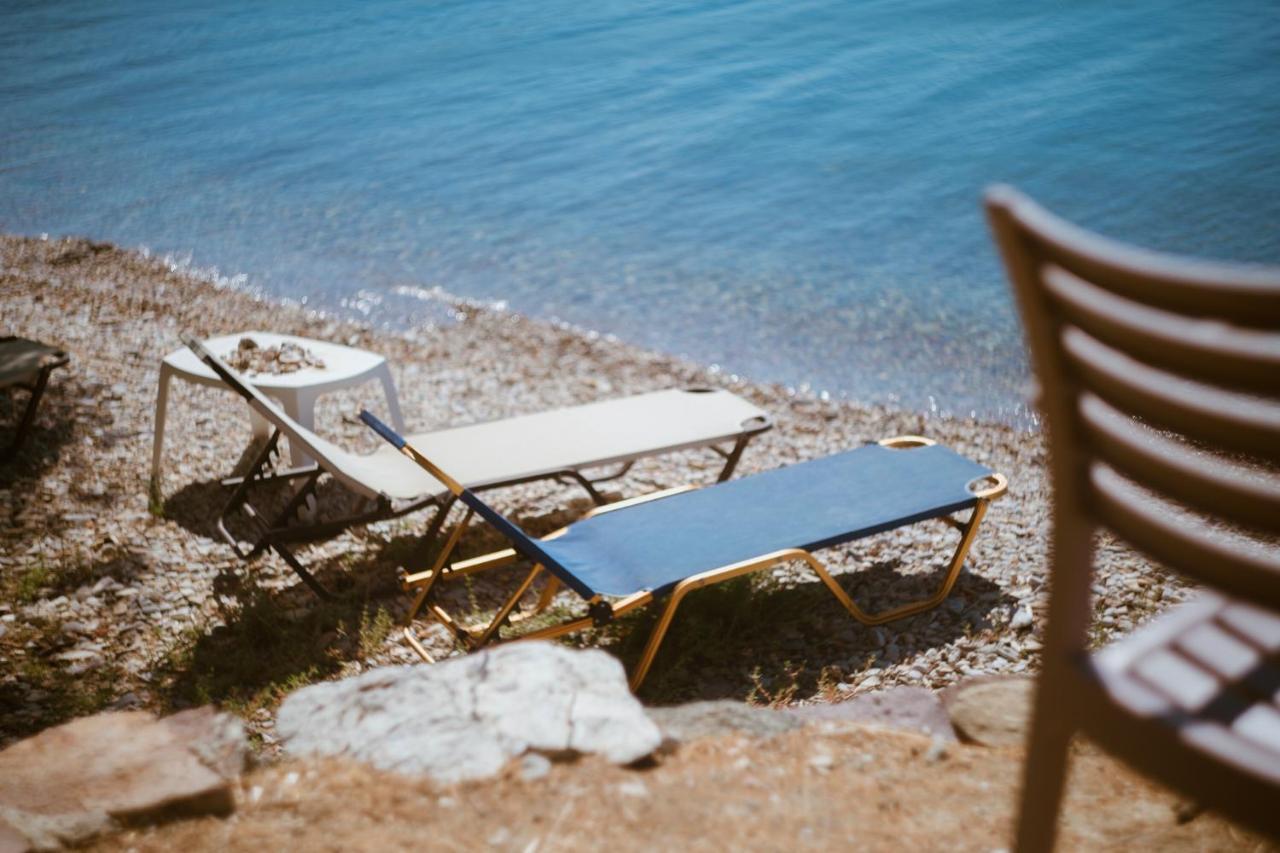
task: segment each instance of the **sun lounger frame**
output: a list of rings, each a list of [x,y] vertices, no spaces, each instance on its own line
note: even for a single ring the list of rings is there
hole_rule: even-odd
[[[680,580],[668,589],[641,591],[609,603],[599,594],[587,599],[588,614],[511,638],[498,637],[503,625],[516,625],[544,612],[550,605],[562,582],[551,573],[534,606],[524,613],[515,613],[516,607],[548,565],[549,557],[527,536],[496,514],[399,436],[365,411],[360,417],[407,456],[445,484],[468,509],[451,532],[430,569],[403,577],[405,591],[417,591],[402,629],[405,640],[426,662],[434,661],[414,631],[414,622],[422,612],[443,625],[468,649],[476,649],[491,642],[554,638],[605,624],[618,617],[666,597],[666,605],[629,680],[632,690],[638,689],[648,673],[681,602],[692,591],[790,561],[803,561],[854,619],[870,627],[931,610],[947,598],[955,584],[990,502],[1005,494],[1009,483],[1003,474],[991,473],[989,486],[972,492],[976,502],[964,522],[946,514],[935,518],[959,531],[960,537],[938,589],[930,596],[874,613],[867,613],[844,591],[821,560],[804,548],[787,548],[703,571]],[[464,625],[430,598],[436,583],[512,564],[524,556],[534,564],[490,620],[482,625]],[[510,539],[516,547],[451,564],[449,557],[473,515],[479,514]],[[691,484],[595,508],[586,517],[612,512],[699,488]],[[930,446],[936,442],[920,436],[898,436],[877,442],[884,447],[903,448]],[[543,541],[554,540],[569,530],[568,526],[543,537]]]
[[[7,462],[14,458],[24,443],[34,422],[38,407],[47,387],[50,376],[54,370],[68,364],[71,358],[66,352],[46,347],[48,353],[40,359],[40,365],[30,373],[24,375],[23,380],[0,383],[1,387],[17,387],[28,391],[30,396],[26,408],[20,418],[13,440],[9,446],[0,452],[0,463]],[[9,342],[27,340],[16,336],[0,336],[0,344]],[[45,346],[29,340],[28,342],[43,347]],[[31,377],[28,382],[24,377]]]
[[[409,558],[410,565],[425,564],[458,497],[452,493],[398,501],[378,492],[367,496],[362,511],[321,522],[307,522],[303,514],[313,504],[320,478],[328,471],[321,463],[275,471],[280,455],[279,440],[284,434],[274,418],[286,418],[280,412],[262,413],[273,425],[271,434],[250,465],[246,476],[221,479],[221,485],[234,487],[216,521],[217,532],[239,558],[249,562],[269,550],[277,554],[316,595],[326,600],[334,597],[300,561],[290,546],[338,534],[351,527],[398,518],[434,505],[436,511]],[[484,491],[549,480],[579,485],[598,508],[608,503],[597,487],[628,474],[637,458],[617,462],[618,468],[598,477],[590,478],[579,469],[566,469],[487,482],[473,491]],[[725,460],[716,482],[729,480],[751,440],[772,428],[772,419],[764,415],[742,423],[739,433],[723,440],[733,442],[727,449],[710,442],[699,442],[659,452],[706,447]],[[282,510],[268,519],[248,501],[253,490],[268,483],[304,479]],[[261,397],[195,338],[184,334],[181,339],[221,380],[250,403]],[[241,542],[228,527],[229,520],[240,512],[258,527],[257,537],[251,542]],[[308,451],[315,459],[322,459],[324,454],[313,448]],[[581,467],[596,468],[596,462]],[[605,460],[600,466],[616,464]]]

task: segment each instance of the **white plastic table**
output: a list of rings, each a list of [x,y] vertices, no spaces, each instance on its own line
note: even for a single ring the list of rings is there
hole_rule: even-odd
[[[250,331],[208,339],[204,343],[213,354],[222,357],[235,350],[242,338],[248,337],[264,348],[290,342],[308,350],[324,363],[324,368],[306,368],[287,374],[257,374],[245,377],[259,390],[278,401],[289,416],[308,430],[314,429],[314,405],[319,396],[340,388],[354,386],[375,379],[381,381],[392,423],[402,432],[404,427],[396,389],[386,359],[381,355],[351,347],[293,336],[257,331]],[[162,361],[159,377],[155,419],[151,481],[153,490],[159,482],[167,412],[169,383],[175,377],[189,382],[224,388],[228,387],[190,350],[184,347],[168,354]],[[254,412],[252,416],[254,437],[264,438],[270,433],[269,424]],[[297,449],[291,448],[291,462],[295,466],[309,464],[309,458]]]

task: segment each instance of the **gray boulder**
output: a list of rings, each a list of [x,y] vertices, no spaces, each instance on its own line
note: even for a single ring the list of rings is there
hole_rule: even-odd
[[[806,723],[822,721],[843,721],[873,724],[887,728],[918,732],[937,738],[944,742],[956,742],[957,738],[944,704],[933,691],[921,687],[899,686],[878,691],[859,694],[851,699],[837,703],[806,706],[792,709],[787,712]]]
[[[953,724],[962,737],[967,741],[991,747],[1022,746],[1025,742],[1030,724],[1034,686],[1032,679],[1022,677],[987,676],[969,680],[951,688],[944,695],[944,701]]]
[[[349,679],[310,686],[290,695],[279,709],[277,729],[287,752],[297,756],[347,756],[383,769],[412,774],[424,774],[444,783],[494,776],[512,759],[533,751],[554,759],[596,753],[615,763],[627,764],[651,754],[661,743],[659,731],[630,692],[622,666],[612,656],[597,650],[579,651],[548,643],[529,642],[506,645],[429,666],[419,665],[377,669]]]
[[[667,707],[654,707],[646,709],[649,716],[657,724],[665,739],[671,742],[689,742],[699,738],[734,733],[766,738],[801,727],[802,721],[784,712],[731,700],[708,700]]]

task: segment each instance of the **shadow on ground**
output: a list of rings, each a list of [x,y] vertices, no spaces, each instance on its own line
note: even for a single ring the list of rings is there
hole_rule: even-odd
[[[872,628],[855,621],[819,580],[783,586],[767,576],[746,577],[692,593],[680,606],[640,694],[647,704],[662,704],[723,698],[769,703],[785,702],[833,690],[843,677],[870,668],[906,664],[931,649],[990,627],[991,611],[1014,600],[988,579],[966,573],[958,581],[949,600],[963,604],[963,610],[953,610],[948,603],[925,613]],[[896,562],[882,562],[836,578],[857,603],[878,598],[876,611],[889,602],[901,603],[926,597],[938,587],[946,571],[942,565],[929,572],[905,574]],[[600,633],[596,644],[616,654],[630,670],[639,659],[664,603],[660,602]]]
[[[26,654],[14,662],[13,677],[0,680],[0,744],[37,733],[43,729],[112,706],[127,678],[118,663],[105,654],[87,659],[58,657],[96,636],[94,624],[78,623],[75,629],[55,618],[27,612],[22,619],[8,624],[0,644],[0,653],[6,647],[22,647]],[[97,562],[41,563],[26,570],[20,577],[5,580],[10,600],[21,603],[73,593],[76,589],[109,578],[125,586],[150,567],[145,556],[127,548],[111,547]]]
[[[98,405],[99,387],[90,388],[71,377],[61,376],[56,371],[41,401],[31,428],[23,444],[11,459],[0,462],[0,482],[8,493],[6,504],[0,508],[5,514],[0,523],[15,524],[28,508],[40,500],[40,484],[45,475],[67,455],[78,450],[84,438],[92,436],[94,444],[93,452],[111,447],[125,435],[113,428],[114,420],[107,407]],[[0,452],[6,451],[12,443],[20,420],[27,406],[29,395],[25,390],[7,388],[0,391]],[[61,523],[61,519],[41,519],[41,527],[52,529]]]
[[[873,629],[853,620],[819,580],[783,583],[766,572],[695,592],[683,602],[640,695],[650,705],[720,698],[775,703],[832,691],[843,678],[870,668],[906,664],[930,650],[993,627],[991,612],[1014,602],[998,585],[978,575],[964,571],[947,602],[931,611]],[[273,592],[255,585],[251,569],[224,577],[217,591],[235,600],[224,615],[227,624],[188,639],[166,663],[169,698],[174,707],[210,701],[233,706],[265,706],[294,687],[333,675],[348,662],[377,653],[408,607],[409,596],[397,589],[397,569],[426,569],[434,552],[422,548],[420,536],[433,515],[430,510],[411,517],[410,531],[386,540],[371,536],[363,546],[333,554],[334,549],[298,550],[321,583],[338,594],[334,601],[320,601],[299,582]],[[930,596],[947,570],[943,559],[923,570],[890,559],[835,576],[848,593],[872,612]],[[529,566],[523,564],[457,579],[436,587],[435,600],[463,622],[485,621],[499,607]],[[661,602],[600,629],[567,639],[572,644],[602,648],[633,668],[663,607]],[[226,490],[212,482],[187,487],[166,502],[166,509],[194,526],[203,515],[200,503],[219,502]],[[548,514],[514,519],[532,534],[541,536],[580,517],[590,505],[574,500],[567,507]],[[508,547],[508,542],[486,525],[472,524],[454,556],[464,558]],[[564,591],[537,627],[581,613],[583,603]]]
[[[240,582],[238,593],[222,607],[221,623],[209,629],[193,628],[151,672],[162,704],[170,711],[212,702],[243,714],[273,705],[287,693],[306,684],[335,675],[350,661],[362,659],[381,649],[393,626],[393,616],[372,597],[367,588],[355,589],[323,601],[293,586],[276,592],[249,582]]]
[[[1015,602],[996,583],[965,571],[946,602],[931,611],[872,629],[855,621],[819,580],[784,586],[766,573],[741,578],[692,593],[681,605],[640,694],[647,704],[665,704],[705,699],[728,698],[769,703],[812,696],[838,684],[842,677],[872,667],[906,664],[927,651],[993,627],[990,614]],[[896,561],[880,561],[863,569],[835,576],[845,590],[864,607],[876,611],[931,595],[945,577],[945,564],[909,573]],[[529,566],[520,562],[512,567],[461,578],[437,587],[433,597],[448,611],[468,622],[488,617],[505,599]],[[567,638],[576,645],[602,648],[617,656],[630,671],[636,664],[665,604],[659,602],[603,628]],[[531,623],[534,628],[558,622],[585,610],[572,593],[562,593],[546,616]],[[467,542],[466,550],[481,553],[502,546],[500,541]]]

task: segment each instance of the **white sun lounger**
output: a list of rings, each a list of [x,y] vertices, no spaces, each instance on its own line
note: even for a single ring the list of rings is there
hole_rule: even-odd
[[[773,426],[768,414],[732,393],[718,389],[671,389],[417,435],[409,437],[473,491],[547,479],[570,480],[582,486],[597,504],[605,503],[596,486],[621,476],[639,459],[687,449],[709,448],[725,458],[718,480],[728,480],[749,440]],[[195,339],[184,335],[183,342],[274,428],[271,436],[245,477],[223,481],[237,486],[218,520],[219,530],[239,556],[250,560],[269,548],[281,556],[308,586],[323,596],[325,592],[287,546],[292,543],[335,534],[351,526],[402,515],[432,504],[438,509],[423,538],[422,550],[430,546],[455,498],[450,489],[388,445],[366,456],[349,452],[300,425]],[[359,514],[320,523],[299,523],[298,514],[314,494],[318,479],[326,473],[369,503]],[[252,485],[292,478],[306,478],[283,511],[270,520],[263,517],[247,500]],[[317,463],[300,469],[273,471],[281,435]],[[244,544],[226,528],[227,517],[243,511],[261,530],[256,540]],[[589,478],[583,470],[618,465],[606,475]]]

